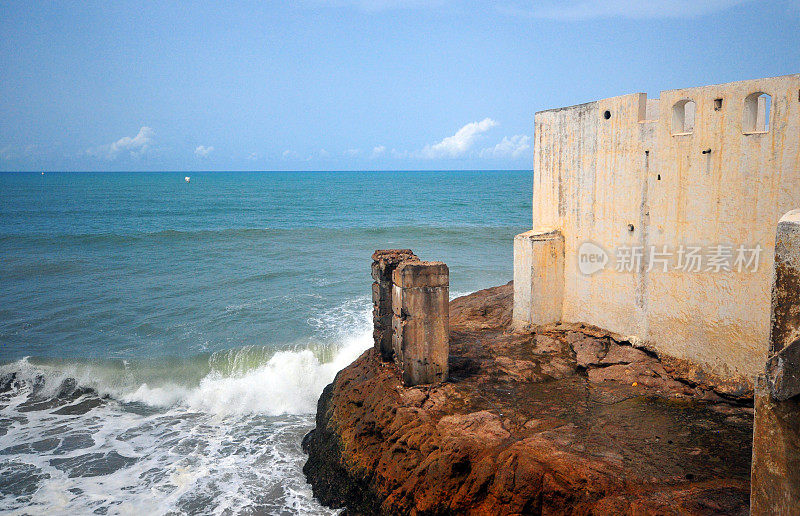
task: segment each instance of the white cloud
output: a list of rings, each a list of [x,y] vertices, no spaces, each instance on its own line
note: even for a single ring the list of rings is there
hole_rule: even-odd
[[[520,158],[526,154],[530,149],[530,136],[520,134],[509,137],[504,137],[499,143],[492,147],[485,148],[480,151],[479,156],[486,159]]]
[[[326,159],[330,157],[331,155],[326,149],[322,148],[321,148],[318,153],[319,158],[324,159]]]
[[[286,149],[282,154],[282,158],[285,160],[299,160],[300,158],[299,154],[291,149]]]
[[[639,0],[609,0],[600,2],[595,0],[573,0],[565,2],[525,2],[522,6],[518,1],[510,6],[500,7],[500,10],[510,14],[523,15],[531,17],[570,21],[603,18],[657,19],[668,18],[685,18],[704,15],[726,9],[752,0],[663,0],[656,2],[651,2]]]
[[[361,149],[358,149],[354,148],[352,149],[348,149],[343,152],[343,155],[347,157],[352,158],[359,157],[361,154]]]
[[[142,126],[137,135],[133,137],[124,137],[110,144],[88,149],[86,153],[93,156],[110,160],[116,159],[120,154],[129,153],[131,157],[139,157],[149,149],[153,142],[154,131],[150,127]]]
[[[212,146],[206,146],[200,145],[198,146],[197,146],[194,152],[195,155],[202,158],[207,157],[210,153],[214,151],[214,147]]]
[[[253,152],[249,154],[246,159],[253,161],[255,161],[259,158],[259,154],[255,152]]]
[[[447,158],[455,158],[465,155],[472,147],[481,134],[498,125],[498,123],[488,117],[479,122],[474,122],[467,124],[460,129],[452,136],[450,136],[435,144],[426,146],[419,152],[419,156],[426,159]]]
[[[46,150],[40,146],[35,144],[17,145],[8,144],[0,148],[0,160],[6,161],[19,160],[24,160],[36,157],[41,157]]]
[[[386,147],[382,145],[378,145],[380,146],[375,146],[372,151],[371,157],[376,158],[380,157],[384,155],[386,151]]]

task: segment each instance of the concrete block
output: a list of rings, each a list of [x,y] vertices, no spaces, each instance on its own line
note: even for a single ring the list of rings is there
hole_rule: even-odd
[[[400,264],[393,273],[392,309],[393,313],[393,338],[394,358],[401,371],[404,384],[408,386],[439,383],[447,379],[449,354],[449,271],[446,265],[440,262],[407,261]]]
[[[772,289],[770,326],[770,339],[766,372],[767,385],[773,398],[782,401],[800,394],[800,210],[793,210],[784,215],[779,221],[776,234],[775,256]]]
[[[776,234],[775,255],[772,289],[770,343],[769,351],[771,355],[781,351],[784,347],[800,338],[800,209],[787,212],[779,221]]]
[[[393,357],[392,338],[393,333],[392,326],[392,274],[398,265],[404,261],[411,260],[417,261],[418,259],[410,249],[389,249],[387,250],[376,250],[372,256],[371,274],[374,280],[372,287],[373,313],[373,333],[374,347],[378,356],[384,361],[392,361]]]
[[[775,401],[770,394],[764,377],[760,376],[756,381],[755,396],[755,415],[753,433],[753,457],[751,475],[750,513],[757,516],[768,515],[797,515],[800,510],[800,401],[797,397],[783,401]]]
[[[392,280],[394,284],[402,288],[423,287],[436,287],[449,285],[449,271],[447,265],[441,262],[408,261],[401,266],[395,269]]]
[[[783,401],[796,396],[800,393],[800,340],[797,340],[782,349],[767,360],[766,369],[766,379],[768,388],[771,395],[776,401]]]
[[[768,357],[764,374],[757,378],[755,393],[755,412],[753,436],[753,455],[751,475],[751,514],[800,514],[800,429],[800,210],[793,210],[782,217],[777,228],[771,304],[771,324]]]
[[[388,266],[393,265],[395,266],[403,261],[410,260],[418,260],[418,259],[411,249],[387,249],[385,250],[376,250],[372,256],[373,264],[378,264],[382,270],[385,270]]]
[[[517,235],[514,240],[514,291],[513,326],[519,328],[532,324],[536,326],[561,322],[564,290],[564,238],[560,231],[538,231],[534,230]]]

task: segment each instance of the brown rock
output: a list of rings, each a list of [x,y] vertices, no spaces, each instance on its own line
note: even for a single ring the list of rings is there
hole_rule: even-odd
[[[479,291],[467,296],[463,296],[453,300],[450,304],[450,324],[454,327],[458,327],[464,330],[471,330],[505,328],[510,325],[511,321],[513,304],[513,281],[505,285]]]
[[[597,339],[590,337],[582,336],[578,338],[574,337],[575,332],[568,332],[567,337],[568,341],[572,344],[575,354],[577,365],[581,367],[586,367],[600,364],[602,359],[607,354],[607,347],[605,343]]]
[[[451,304],[451,381],[434,387],[405,389],[395,368],[380,365],[372,349],[341,371],[319,400],[316,428],[303,440],[310,457],[304,469],[315,495],[325,504],[361,514],[746,514],[748,509],[752,409],[714,397],[711,390],[672,378],[658,358],[592,328],[547,328],[536,334],[510,332],[511,288],[507,285],[454,300]]]

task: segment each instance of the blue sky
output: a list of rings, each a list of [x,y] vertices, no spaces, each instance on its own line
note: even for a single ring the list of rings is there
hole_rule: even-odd
[[[497,2],[369,0],[206,2],[0,2],[0,170],[352,170],[395,169],[531,169],[533,118],[535,111],[640,91],[656,97],[661,90],[800,72],[800,5],[799,1],[685,0],[538,1],[502,0]]]

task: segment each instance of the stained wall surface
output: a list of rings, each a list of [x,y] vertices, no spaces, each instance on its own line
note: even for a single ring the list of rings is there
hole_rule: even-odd
[[[646,94],[632,94],[535,114],[533,229],[544,232],[558,230],[564,235],[564,264],[563,321],[596,324],[663,353],[704,364],[720,375],[751,377],[763,369],[768,345],[770,294],[776,224],[783,214],[800,206],[800,75],[787,76],[660,92],[660,99],[647,99]],[[578,269],[579,250],[586,241],[600,246],[611,257],[607,267],[588,276]],[[682,245],[685,251],[698,246],[703,254],[701,271],[678,270],[678,252]],[[718,245],[730,249],[732,271],[708,269],[709,257]],[[738,271],[735,262],[740,245],[747,250],[747,260],[758,254],[757,269],[752,263]],[[653,245],[659,254],[665,245],[651,268],[648,263]],[[625,259],[640,250],[643,259]],[[770,102],[758,98],[758,93],[770,94]]]

